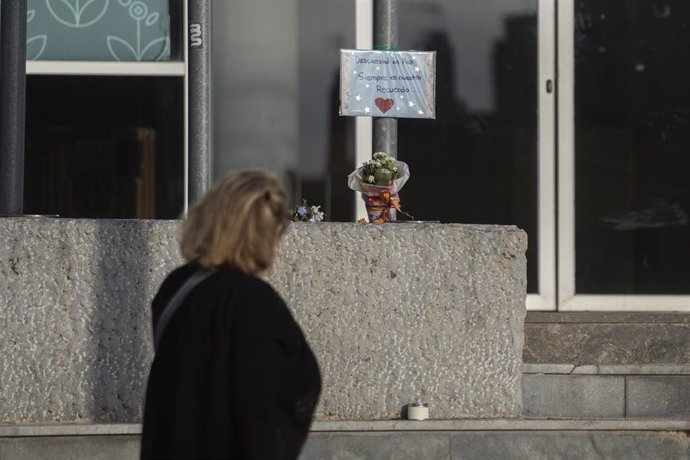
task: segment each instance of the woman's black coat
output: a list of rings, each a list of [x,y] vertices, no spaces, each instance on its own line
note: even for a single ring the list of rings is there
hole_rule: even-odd
[[[190,292],[168,324],[162,336],[150,373],[146,395],[141,455],[143,459],[170,458],[296,459],[306,439],[320,391],[320,376],[317,363],[299,327],[279,295],[265,282],[253,276],[225,267],[211,275]],[[164,307],[184,281],[195,271],[196,267],[185,265],[170,273],[151,304],[154,330]]]

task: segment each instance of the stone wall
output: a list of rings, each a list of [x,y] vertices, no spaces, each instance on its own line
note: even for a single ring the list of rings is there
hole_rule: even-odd
[[[570,418],[591,418],[662,419],[690,420],[690,313],[610,312],[579,312],[557,313],[530,312],[526,317],[525,332],[523,395],[523,415],[529,417]]]
[[[516,417],[520,415],[524,308],[526,234],[514,227],[426,224],[401,224],[369,225],[324,223],[292,225],[281,246],[279,258],[268,278],[287,301],[314,348],[323,370],[324,390],[316,418],[323,420],[358,420],[398,418],[402,405],[420,396],[431,404],[432,418],[489,417]],[[0,220],[0,293],[0,423],[30,423],[95,421],[140,422],[143,390],[152,352],[148,304],[166,273],[180,262],[176,242],[177,222],[48,219],[42,218],[5,218]]]

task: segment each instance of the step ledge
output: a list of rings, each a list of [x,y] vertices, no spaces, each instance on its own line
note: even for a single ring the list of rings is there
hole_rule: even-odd
[[[690,420],[637,420],[603,419],[495,419],[489,420],[465,419],[461,420],[436,420],[418,421],[396,420],[366,421],[317,421],[312,424],[311,432],[370,432],[421,431],[685,431],[690,430]],[[93,436],[130,435],[140,435],[142,431],[142,424],[55,424],[53,425],[0,425],[0,438],[17,437]]]
[[[690,364],[654,364],[632,365],[580,365],[578,366],[570,364],[533,364],[527,363],[523,365],[523,374],[556,374],[579,375],[690,375]]]
[[[416,421],[401,420],[379,421],[341,421],[333,422],[325,421],[315,422],[311,428],[311,432],[327,432],[350,431],[364,432],[379,431],[564,431],[682,431],[690,429],[690,421],[682,420],[664,420],[580,419],[576,420],[536,419],[513,419],[475,420],[467,419],[463,420],[438,420]]]

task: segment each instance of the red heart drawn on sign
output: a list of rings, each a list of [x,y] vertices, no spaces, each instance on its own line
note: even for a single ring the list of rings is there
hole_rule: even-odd
[[[386,113],[387,111],[391,109],[394,104],[394,100],[392,99],[377,98],[375,101],[376,106],[379,108],[382,113]]]

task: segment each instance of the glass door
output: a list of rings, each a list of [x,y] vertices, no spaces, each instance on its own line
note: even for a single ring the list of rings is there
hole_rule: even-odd
[[[559,96],[559,308],[565,310],[690,310],[690,112],[690,4],[684,1],[612,0],[562,0],[559,4],[560,91]]]
[[[470,223],[516,225],[528,233],[528,309],[555,310],[555,266],[554,77],[555,7],[551,0],[470,0],[459,2],[452,0],[426,0],[422,1],[401,1],[399,7],[399,49],[437,51],[436,120],[398,119],[398,157],[410,165],[411,179],[400,194],[404,210],[419,220],[439,220],[445,223]],[[357,142],[357,157],[360,161],[371,156],[371,143]],[[371,26],[370,21],[358,21],[358,31]]]

